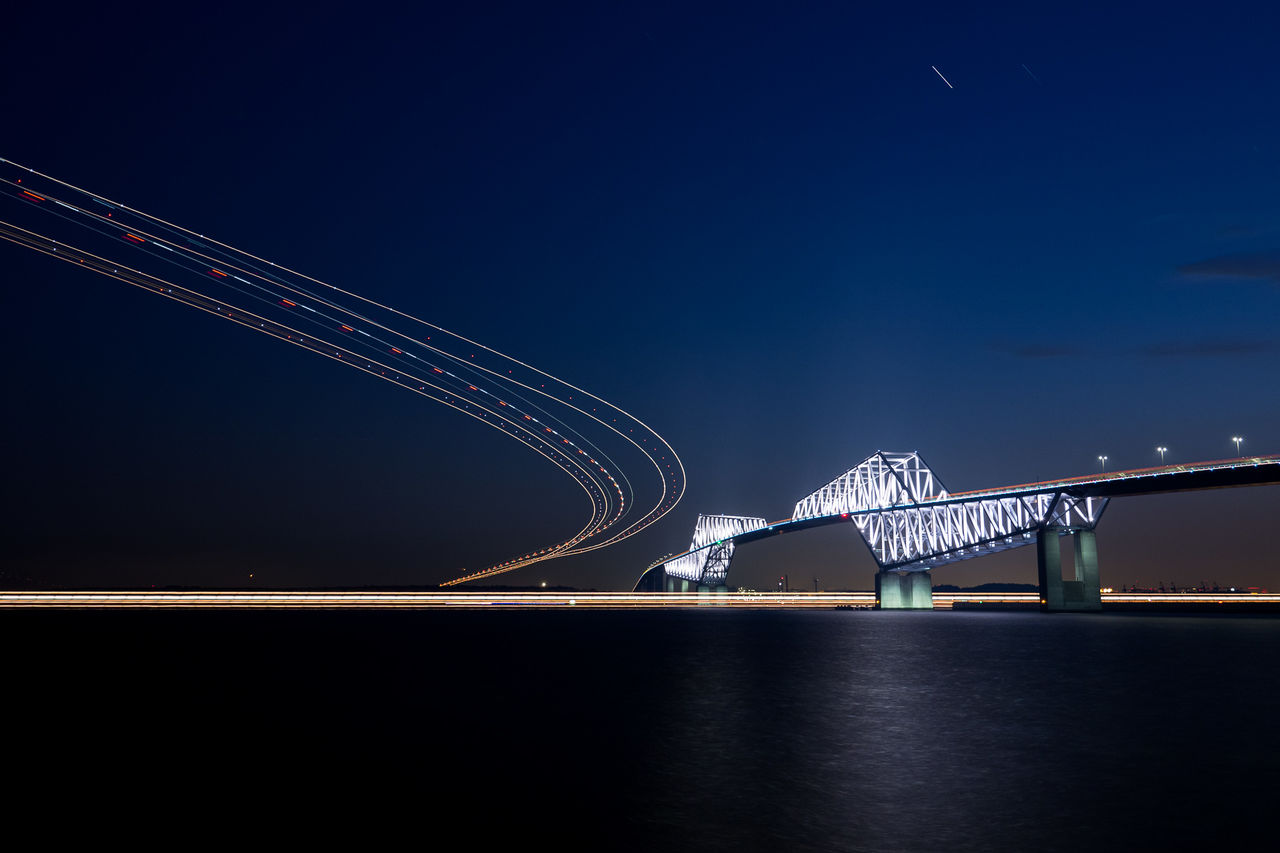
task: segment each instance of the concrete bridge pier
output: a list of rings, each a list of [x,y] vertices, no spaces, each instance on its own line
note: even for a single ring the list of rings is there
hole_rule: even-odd
[[[900,572],[894,571],[881,571],[876,574],[875,588],[877,609],[891,610],[902,609],[933,609],[932,594],[931,573],[927,571]]]
[[[1037,557],[1041,612],[1101,611],[1100,587],[1095,530],[1077,529],[1042,527],[1037,532]],[[1061,537],[1069,532],[1074,533],[1075,555],[1075,577],[1071,580],[1064,580],[1061,565]]]
[[[690,592],[694,585],[688,580],[667,575],[665,579],[665,591],[669,593],[683,593]]]

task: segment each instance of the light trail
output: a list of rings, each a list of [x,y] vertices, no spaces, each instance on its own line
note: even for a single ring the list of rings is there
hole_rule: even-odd
[[[0,609],[477,609],[496,610],[519,609],[702,609],[706,608],[795,609],[871,608],[875,603],[874,592],[741,592],[717,594],[596,592],[313,592],[183,591],[179,592],[129,591],[32,591],[28,592],[0,592]],[[1207,605],[1230,605],[1239,606],[1280,605],[1280,593],[1101,593],[1103,605],[1185,605],[1203,608]],[[1039,593],[933,593],[934,610],[950,610],[956,605],[1016,605],[1039,608]]]
[[[485,345],[375,301],[269,261],[8,160],[0,159],[0,190],[47,226],[60,228],[59,237],[0,220],[0,238],[171,299],[311,351],[454,409],[518,441],[558,467],[582,489],[591,507],[587,521],[569,537],[449,581],[447,585],[490,577],[552,558],[594,551],[638,533],[670,512],[684,495],[685,470],[674,448],[644,422],[598,396]],[[616,458],[639,451],[645,461],[641,473],[628,473]],[[108,257],[105,246],[128,249],[129,264]]]

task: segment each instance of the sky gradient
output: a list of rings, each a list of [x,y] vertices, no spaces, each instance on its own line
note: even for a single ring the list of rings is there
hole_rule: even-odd
[[[1040,4],[974,12],[939,4],[645,5],[466,5],[465,9],[372,13],[364,7],[306,12],[264,4],[176,10],[18,10],[9,17],[16,39],[0,59],[7,113],[1,155],[473,337],[590,390],[642,418],[678,450],[688,471],[689,493],[668,519],[614,548],[503,575],[504,582],[628,588],[651,559],[686,547],[698,512],[787,517],[796,501],[877,450],[918,450],[951,491],[1088,473],[1157,463],[1157,444],[1176,462],[1229,457],[1240,434],[1249,453],[1279,453],[1280,75],[1272,55],[1280,14],[1270,3],[1226,4],[1192,13],[1156,4]],[[230,325],[5,244],[0,249],[12,346],[4,367],[8,578],[32,585],[351,585],[436,583],[570,534],[583,509],[570,481],[510,440],[469,426],[461,416]],[[1103,584],[1215,581],[1280,587],[1280,568],[1263,533],[1280,507],[1280,490],[1261,488],[1114,501],[1097,530]],[[873,562],[853,530],[839,527],[752,545],[736,557],[730,584],[764,588],[785,570],[796,587],[871,588]],[[938,569],[934,583],[1035,582],[1033,548]]]

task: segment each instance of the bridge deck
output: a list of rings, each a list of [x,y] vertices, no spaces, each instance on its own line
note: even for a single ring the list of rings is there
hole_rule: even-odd
[[[1080,497],[1114,497],[1280,483],[1280,455],[1247,457],[1119,471],[992,489],[950,494],[937,503],[1047,493],[1062,491]]]
[[[1004,498],[1014,498],[1040,494],[1063,493],[1082,498],[1087,497],[1107,498],[1249,486],[1280,484],[1280,455],[1266,455],[1108,472],[1062,479],[949,494],[919,503],[799,519],[786,518],[727,538],[739,544],[815,527],[847,521],[851,514],[864,515],[902,510],[912,506],[933,507]],[[649,569],[689,554],[704,550],[709,545],[666,557],[650,565]]]

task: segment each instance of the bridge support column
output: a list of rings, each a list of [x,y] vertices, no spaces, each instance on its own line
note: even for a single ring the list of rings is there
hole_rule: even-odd
[[[1097,554],[1096,535],[1094,530],[1082,530],[1075,533],[1075,571],[1077,581],[1082,584],[1081,597],[1082,610],[1101,611],[1100,583]]]
[[[933,609],[931,575],[928,571],[905,572],[881,571],[876,574],[876,608],[885,610],[908,609]]]
[[[1095,531],[1091,530],[1075,530],[1075,576],[1073,580],[1064,580],[1061,568],[1061,537],[1065,531],[1059,528],[1040,528],[1037,534],[1037,562],[1041,612],[1101,611],[1100,589]]]
[[[690,581],[668,575],[666,579],[666,591],[674,593],[685,593],[690,591],[691,587]]]

